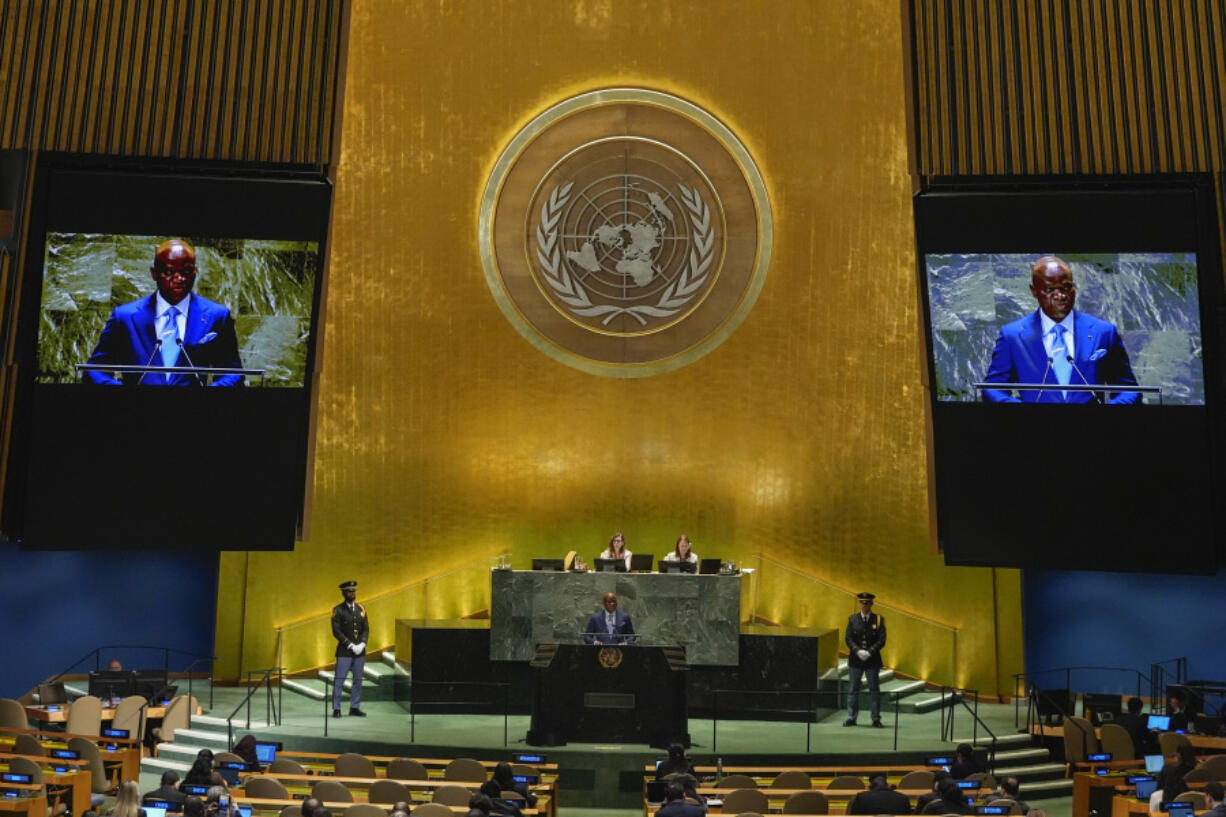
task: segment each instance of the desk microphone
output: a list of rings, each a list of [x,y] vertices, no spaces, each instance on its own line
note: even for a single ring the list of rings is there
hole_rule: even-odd
[[[1052,371],[1053,365],[1053,358],[1049,355],[1046,360],[1046,365],[1040,385],[1046,385],[1046,381],[1048,374]],[[1040,390],[1035,402],[1041,402],[1046,393],[1044,390]]]
[[[140,377],[137,382],[137,385],[142,385],[144,377],[148,374],[147,368],[151,366],[152,361],[159,352],[163,344],[163,339],[160,337],[156,340],[154,349],[145,364],[146,371],[142,372]]]
[[[197,368],[191,359],[183,342],[182,338],[176,338],[177,345],[186,359],[189,365],[193,370]],[[198,372],[193,372],[197,380],[199,385],[204,386],[203,382]]]
[[[1067,360],[1073,367],[1074,371],[1082,378],[1084,385],[1091,386],[1075,362],[1073,356],[1068,355]],[[1094,391],[1092,394],[1094,400],[1101,403],[1103,402],[1103,396],[1100,392]]]

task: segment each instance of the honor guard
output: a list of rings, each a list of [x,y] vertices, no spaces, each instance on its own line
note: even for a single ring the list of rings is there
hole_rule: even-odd
[[[344,600],[332,609],[332,632],[337,641],[335,674],[333,692],[333,718],[341,717],[341,695],[346,677],[352,669],[353,676],[350,699],[350,716],[365,717],[365,713],[360,709],[367,640],[369,636],[369,622],[365,609],[355,601],[357,581],[349,580],[339,585]]]
[[[859,695],[862,677],[867,676],[871,702],[872,725],[879,728],[883,726],[880,717],[880,702],[879,671],[882,666],[881,650],[886,644],[886,628],[883,617],[871,611],[876,596],[869,592],[857,593],[859,611],[849,617],[845,635],[845,642],[849,652],[849,688],[847,702],[847,718],[843,726],[855,726],[859,707]]]

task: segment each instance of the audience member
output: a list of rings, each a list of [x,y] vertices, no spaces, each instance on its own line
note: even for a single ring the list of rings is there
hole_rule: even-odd
[[[317,798],[312,796],[305,799],[301,804],[300,809],[302,817],[318,817],[318,813],[322,806],[322,802]]]
[[[668,748],[668,757],[660,763],[657,769],[656,779],[662,779],[671,774],[694,774],[695,770],[693,764],[686,754],[684,747],[679,743],[671,743]]]
[[[934,772],[932,791],[917,798],[915,810],[915,814],[922,814],[928,804],[940,798],[940,793],[939,788],[942,781],[949,778],[949,773],[943,770]]]
[[[116,803],[108,813],[108,817],[145,817],[145,811],[141,807],[141,801],[139,787],[136,781],[130,780],[122,783],[119,790]]]
[[[258,768],[260,764],[256,752],[256,738],[252,734],[247,734],[237,743],[236,743],[231,751],[242,759],[247,764],[249,768]]]
[[[685,793],[685,802],[701,806],[705,810],[707,806],[705,798],[697,792],[698,780],[693,774],[679,774],[674,778],[674,782],[681,784]]]
[[[954,814],[975,814],[975,808],[967,803],[966,799],[954,778],[950,776],[942,780],[938,789],[940,797],[928,803],[922,813],[939,815]]]
[[[971,774],[985,771],[983,764],[979,759],[975,757],[973,747],[969,744],[963,743],[958,745],[955,756],[955,761],[950,770],[950,776],[956,780],[966,779]]]
[[[222,785],[212,785],[206,793],[205,804],[207,817],[216,817],[223,814],[224,810],[221,804],[222,797],[228,800],[226,787]]]
[[[1000,785],[1000,795],[1005,798],[1012,799],[1018,803],[1022,814],[1025,815],[1030,811],[1029,805],[1024,801],[1020,799],[1020,782],[1018,778],[1014,776],[1008,776],[1003,779]]]
[[[187,796],[178,790],[179,774],[173,770],[167,770],[162,773],[160,787],[145,794],[141,800],[162,800],[174,803],[181,804],[185,802]]]
[[[488,795],[478,793],[471,798],[469,803],[470,813],[474,811],[487,817],[492,814],[493,804]]]
[[[1189,726],[1189,712],[1187,706],[1187,697],[1184,690],[1179,688],[1170,689],[1168,701],[1168,715],[1170,716],[1169,731],[1187,731]]]
[[[884,775],[876,774],[870,778],[869,789],[856,795],[847,806],[846,814],[857,815],[905,815],[911,813],[909,798],[905,795],[892,789]]]
[[[1223,802],[1226,797],[1226,792],[1221,782],[1214,781],[1207,784],[1204,790],[1207,800],[1207,810],[1201,817],[1226,817],[1226,806]]]
[[[1144,704],[1140,698],[1133,696],[1127,702],[1125,712],[1121,713],[1116,723],[1126,729],[1131,737],[1136,758],[1140,758],[1149,753],[1151,737],[1147,727],[1147,720],[1142,714]]]
[[[668,783],[666,788],[665,801],[656,813],[656,817],[701,817],[706,814],[705,806],[687,801],[685,788],[678,780],[674,779]]]
[[[1176,762],[1172,764],[1168,763],[1160,772],[1157,779],[1158,787],[1150,798],[1150,810],[1156,812],[1160,810],[1162,803],[1172,801],[1189,788],[1185,780],[1186,774],[1196,767],[1197,763],[1193,747],[1188,744],[1182,744],[1176,747]]]
[[[201,798],[194,796],[187,796],[183,805],[183,817],[206,817],[206,811],[204,802]]]
[[[200,749],[191,767],[184,778],[183,782],[196,785],[215,785],[214,778],[214,755],[210,749]]]
[[[527,783],[515,781],[510,764],[506,762],[501,762],[496,765],[491,778],[498,783],[501,791],[515,791],[523,796],[528,807],[535,807],[538,797],[532,793]]]
[[[480,792],[491,799],[491,809],[490,814],[502,817],[523,817],[522,813],[516,804],[502,798],[502,789],[497,779],[490,779],[481,786]]]

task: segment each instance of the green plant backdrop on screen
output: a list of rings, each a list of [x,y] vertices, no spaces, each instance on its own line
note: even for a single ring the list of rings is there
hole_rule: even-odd
[[[263,386],[299,387],[303,385],[313,297],[320,261],[317,242],[195,237],[182,237],[196,249],[198,274],[193,292],[229,307],[234,316],[243,367],[264,369]],[[87,361],[113,308],[144,297],[155,291],[149,270],[157,246],[171,236],[151,236],[48,233],[46,244],[38,342],[38,381],[44,383],[77,383],[75,365]]]

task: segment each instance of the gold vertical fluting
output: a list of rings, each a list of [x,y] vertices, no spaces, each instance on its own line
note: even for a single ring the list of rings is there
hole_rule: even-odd
[[[920,171],[923,175],[1220,172],[1223,167],[1222,109],[1226,90],[1226,5],[1212,0],[981,0],[912,0],[915,116]],[[950,105],[964,105],[982,115],[951,115]],[[984,145],[983,159],[964,145]]]
[[[325,0],[0,0],[0,88],[4,101],[0,116],[0,147],[134,156],[284,163],[323,168],[331,163],[334,84],[341,52],[338,34],[345,3]]]

